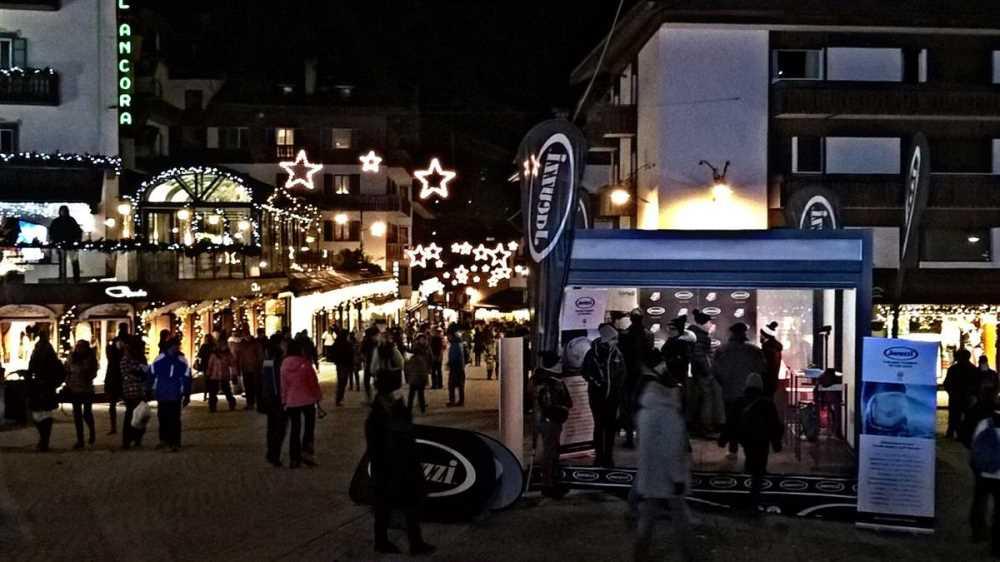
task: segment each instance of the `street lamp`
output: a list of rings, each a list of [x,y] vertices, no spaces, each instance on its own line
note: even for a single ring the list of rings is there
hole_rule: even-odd
[[[622,188],[618,188],[611,191],[610,196],[610,200],[613,205],[617,206],[621,206],[625,205],[630,201],[631,197],[630,193],[626,190]]]
[[[721,174],[718,169],[709,162],[702,159],[699,164],[707,167],[712,171],[713,184],[711,191],[713,200],[717,202],[728,202],[732,197],[733,191],[726,178],[729,166],[731,161],[726,160]]]

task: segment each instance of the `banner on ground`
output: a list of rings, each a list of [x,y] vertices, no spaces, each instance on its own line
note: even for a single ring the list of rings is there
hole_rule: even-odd
[[[932,533],[935,508],[935,438],[938,349],[938,343],[869,337],[864,339],[861,396],[862,426],[860,440],[858,486],[858,526]]]

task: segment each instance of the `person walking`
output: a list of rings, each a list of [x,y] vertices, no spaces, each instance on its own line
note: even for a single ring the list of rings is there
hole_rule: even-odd
[[[230,412],[236,408],[236,400],[233,394],[231,382],[235,375],[237,368],[235,359],[228,346],[223,343],[214,347],[209,358],[206,375],[209,409],[213,413],[217,411],[218,393],[221,389],[227,400]]]
[[[638,307],[630,311],[628,328],[619,336],[619,346],[626,365],[626,374],[623,386],[622,401],[620,408],[620,425],[625,431],[625,448],[634,448],[634,415],[637,407],[639,384],[643,360],[649,350],[653,348],[653,335],[645,329],[642,311]]]
[[[338,336],[333,325],[331,325],[323,332],[322,340],[324,360],[329,363],[334,363],[334,351],[333,349]]]
[[[736,409],[741,408],[746,382],[751,373],[764,373],[767,368],[763,354],[759,348],[749,342],[747,333],[749,328],[745,323],[738,322],[730,327],[730,337],[728,343],[722,346],[715,355],[713,367],[715,377],[721,388],[726,414],[726,423],[718,440],[719,447],[728,447],[727,459],[736,459],[738,454],[738,441],[736,435],[739,427],[734,425],[739,416]]]
[[[466,375],[465,371],[466,359],[466,355],[463,342],[457,329],[456,329],[449,335],[448,360],[447,364],[449,373],[448,382],[449,400],[446,407],[460,407],[464,406],[465,398],[465,381]]]
[[[431,389],[443,389],[443,357],[445,346],[445,340],[442,335],[440,328],[434,328],[430,341],[430,346],[432,362],[431,385]]]
[[[395,341],[390,334],[380,332],[376,337],[376,348],[373,350],[371,358],[372,366],[372,376],[377,380],[380,378],[392,378],[394,384],[398,387],[402,387],[402,380],[404,361],[402,354]]]
[[[364,391],[366,396],[365,400],[370,403],[371,399],[371,381],[373,376],[372,363],[372,356],[374,351],[378,344],[377,339],[380,333],[379,328],[372,326],[365,331],[360,347],[362,358],[364,363],[363,380]]]
[[[121,361],[124,355],[129,336],[129,325],[122,321],[118,326],[117,336],[107,345],[106,352],[107,366],[104,384],[105,392],[108,397],[110,429],[107,435],[113,435],[117,433],[117,403],[122,400],[122,384]]]
[[[264,349],[258,340],[250,335],[249,331],[245,331],[237,347],[237,359],[240,372],[242,376],[246,403],[244,410],[251,411],[258,408],[258,398],[260,391],[260,380],[264,357]]]
[[[638,467],[634,492],[639,504],[639,516],[634,547],[634,561],[650,560],[650,550],[656,520],[662,518],[668,510],[683,560],[693,560],[694,550],[689,531],[689,517],[685,497],[690,489],[690,445],[682,409],[681,383],[663,362],[655,366],[644,368],[640,385],[637,420],[637,427],[640,437]],[[660,353],[654,350],[651,355],[655,356]]]
[[[71,262],[73,280],[75,284],[80,282],[80,270],[79,253],[75,246],[82,241],[83,231],[76,219],[70,215],[68,205],[61,205],[58,210],[58,217],[53,220],[48,228],[49,241],[59,246],[59,277],[65,281],[67,262]]]
[[[970,443],[970,464],[974,473],[974,485],[973,500],[970,512],[970,520],[974,543],[991,539],[991,551],[993,559],[1000,558],[1000,510],[995,506],[1000,506],[1000,413],[994,405],[994,410],[977,424]],[[988,504],[991,496],[994,504],[992,527],[987,523]]]
[[[995,370],[991,369],[989,363],[989,358],[984,354],[979,357],[978,364],[978,376],[975,387],[977,396],[981,396],[983,392],[988,392],[992,391],[994,395],[1000,390],[1000,378]]]
[[[134,335],[129,337],[121,363],[123,386],[123,398],[125,405],[122,436],[122,448],[126,450],[133,446],[140,448],[145,431],[144,425],[139,428],[134,427],[132,423],[136,408],[145,398],[146,394],[147,380],[149,375],[146,357],[145,343],[141,337]]]
[[[425,396],[425,389],[429,382],[432,361],[430,348],[425,334],[421,333],[416,335],[412,350],[412,355],[405,363],[404,371],[409,389],[407,404],[408,410],[412,416],[415,399],[419,400],[420,414],[426,414],[427,408]]]
[[[733,410],[736,417],[733,422],[737,430],[737,438],[744,451],[745,458],[744,471],[751,475],[750,511],[752,515],[758,515],[764,475],[766,474],[769,454],[772,449],[776,453],[781,452],[784,427],[772,398],[764,395],[763,380],[759,373],[751,373],[746,379],[744,397],[738,407]]]
[[[475,366],[477,367],[481,366],[483,356],[486,350],[486,330],[485,326],[480,326],[475,329],[475,332],[473,338],[473,351],[475,359]]]
[[[361,377],[365,368],[363,355],[361,351],[361,346],[358,340],[357,336],[354,332],[350,332],[349,339],[354,355],[354,362],[349,385],[349,389],[353,391],[361,391]]]
[[[365,433],[371,473],[371,481],[374,509],[374,550],[378,553],[391,554],[400,553],[399,548],[388,539],[389,520],[392,510],[397,509],[402,511],[405,517],[411,556],[432,554],[437,549],[423,540],[420,522],[419,507],[425,495],[424,475],[417,453],[417,445],[411,416],[399,393],[399,387],[392,378],[377,378],[375,382],[376,395],[365,423]]]
[[[216,347],[216,342],[219,336],[219,333],[210,333],[204,335],[196,355],[194,366],[194,370],[201,373],[204,386],[204,401],[209,401],[209,390],[211,386],[208,375],[208,369],[212,355]]]
[[[959,348],[953,353],[953,362],[947,371],[943,386],[948,395],[948,421],[946,433],[946,437],[957,438],[962,425],[962,418],[965,412],[972,404],[977,387],[975,383],[980,376],[975,367],[971,362],[971,354],[967,349]]]
[[[180,352],[181,339],[174,337],[164,341],[164,352],[150,365],[150,385],[152,394],[158,404],[159,442],[158,448],[168,447],[175,452],[180,449],[182,432],[181,413],[182,408],[188,401],[191,389],[191,374],[189,365]]]
[[[282,338],[279,334],[274,334],[268,341],[265,351],[265,358],[262,368],[261,391],[259,403],[267,416],[266,437],[266,459],[273,467],[282,467],[281,456],[287,425],[287,418],[282,403],[280,367],[283,359]]]
[[[567,490],[560,484],[560,440],[563,426],[573,405],[572,399],[562,378],[562,367],[559,356],[554,352],[549,351],[541,353],[539,366],[535,369],[530,382],[535,404],[534,412],[536,429],[542,440],[542,495],[557,499],[564,496]]]
[[[335,366],[337,379],[336,396],[335,402],[338,407],[342,406],[345,392],[349,384],[353,385],[353,380],[356,376],[355,367],[355,348],[347,334],[341,330],[334,339],[331,346],[330,356],[330,360]]]
[[[614,468],[613,450],[618,428],[618,414],[626,373],[625,360],[617,345],[618,331],[610,324],[604,323],[599,326],[600,337],[594,340],[583,361],[582,374],[588,385],[588,395],[594,426],[595,466]]]
[[[39,439],[36,449],[40,452],[45,452],[49,450],[53,421],[51,412],[59,407],[58,398],[56,390],[65,378],[65,370],[49,340],[49,335],[46,328],[39,328],[36,334],[37,339],[30,357],[28,367],[28,407],[39,435]]]
[[[77,342],[66,363],[66,389],[67,397],[72,404],[74,423],[76,434],[76,442],[73,448],[78,450],[84,448],[84,422],[89,430],[88,444],[93,445],[96,439],[95,434],[95,425],[92,407],[95,392],[93,382],[97,375],[98,367],[96,355],[87,340],[77,340]]]
[[[496,336],[492,331],[488,329],[485,346],[484,355],[484,361],[486,370],[487,380],[492,380],[495,372],[499,380],[499,372],[497,371],[498,351],[498,340]]]
[[[766,368],[763,373],[764,387],[764,394],[773,397],[778,388],[780,371],[782,363],[783,345],[778,339],[778,331],[779,323],[773,320],[760,330],[761,349],[766,363]]]
[[[290,468],[298,468],[303,464],[311,467],[316,465],[314,457],[314,440],[316,413],[316,406],[323,398],[314,364],[307,350],[303,349],[298,341],[293,341],[289,345],[280,369],[280,380],[281,404],[288,417],[291,429],[290,438]]]

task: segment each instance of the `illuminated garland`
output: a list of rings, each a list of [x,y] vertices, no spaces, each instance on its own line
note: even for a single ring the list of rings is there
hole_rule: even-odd
[[[223,244],[216,244],[203,239],[190,245],[178,243],[151,243],[133,239],[111,240],[100,239],[95,241],[85,241],[69,243],[50,243],[32,242],[18,243],[15,248],[64,249],[91,251],[107,253],[135,251],[142,252],[182,252],[190,256],[199,255],[205,253],[217,253],[228,252],[248,256],[257,256],[261,254],[261,247],[239,243]]]
[[[80,305],[73,305],[66,309],[59,319],[58,324],[58,336],[60,343],[59,355],[63,358],[67,358],[73,347],[72,336],[72,331],[73,323],[77,316],[77,311]]]
[[[114,156],[99,155],[86,153],[80,154],[58,152],[54,153],[21,152],[19,153],[0,153],[0,162],[5,164],[14,163],[23,163],[32,164],[36,162],[55,162],[87,164],[96,167],[114,170],[117,175],[122,170],[122,161],[120,157]]]
[[[28,68],[15,66],[7,69],[0,69],[0,75],[7,77],[16,76],[37,75],[42,74],[55,75],[56,71],[52,67],[34,68]]]

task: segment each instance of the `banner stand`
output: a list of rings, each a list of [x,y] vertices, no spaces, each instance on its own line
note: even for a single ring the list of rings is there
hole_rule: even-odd
[[[500,423],[500,442],[512,451],[519,462],[524,466],[524,357],[524,342],[522,337],[505,337],[500,340],[499,359],[500,401],[499,409]]]

